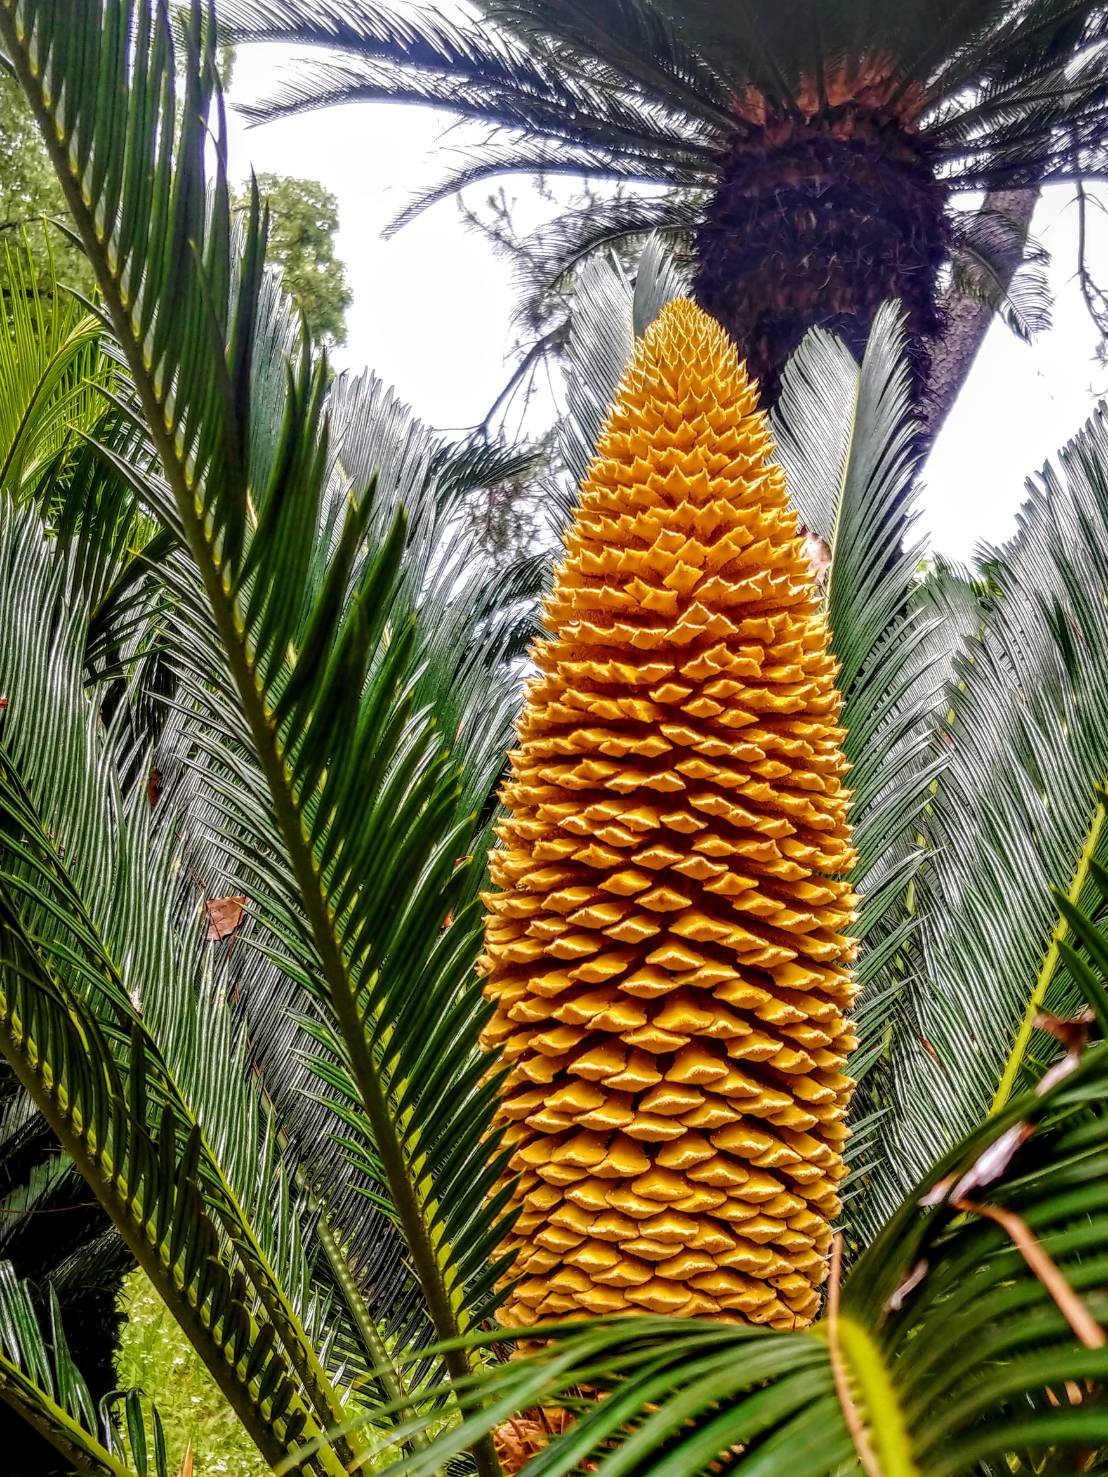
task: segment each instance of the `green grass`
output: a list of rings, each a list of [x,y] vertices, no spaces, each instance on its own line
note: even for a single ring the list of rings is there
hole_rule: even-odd
[[[269,1469],[247,1437],[217,1386],[142,1272],[134,1271],[125,1282],[121,1300],[128,1319],[123,1329],[116,1365],[121,1387],[141,1387],[157,1406],[166,1432],[170,1474],[179,1472],[188,1441],[193,1443],[195,1477],[268,1477]]]

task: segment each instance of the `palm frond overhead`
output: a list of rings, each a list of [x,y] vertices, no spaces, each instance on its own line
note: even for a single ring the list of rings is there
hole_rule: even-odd
[[[619,182],[618,198],[543,226],[527,244],[527,260],[544,263],[547,289],[580,257],[654,228],[680,234],[697,263],[696,296],[732,333],[772,403],[783,364],[810,326],[837,331],[859,357],[878,305],[892,295],[905,300],[915,393],[921,394],[929,369],[929,342],[944,330],[937,303],[940,272],[953,261],[956,287],[995,303],[1019,333],[1031,327],[1042,295],[1029,279],[1014,291],[966,241],[952,200],[960,191],[1009,188],[1103,175],[1108,167],[1107,21],[1097,0],[985,0],[856,5],[809,0],[783,7],[771,0],[735,7],[708,0],[692,5],[664,0],[474,0],[449,20],[431,5],[337,4],[332,0],[221,0],[221,21],[233,39],[277,40],[320,48],[324,58],[289,75],[270,97],[245,109],[257,121],[355,99],[422,102],[495,127],[449,176],[417,195],[396,225],[448,194],[497,173],[537,172]]]
[[[1051,302],[1046,271],[1049,255],[1039,242],[1028,241],[1022,227],[1004,212],[984,209],[953,218],[952,289],[958,296],[974,299],[996,312],[1015,335],[1025,341],[1050,328]],[[1008,268],[1013,256],[1021,263],[1014,275]]]
[[[1107,103],[1096,63],[1108,34],[1098,5],[1070,0],[1038,0],[1018,8],[1006,0],[936,6],[923,0],[900,6],[803,3],[786,11],[768,4],[735,8],[714,3],[674,6],[667,0],[540,1],[533,4],[479,3],[463,18],[450,22],[431,6],[392,7],[363,0],[340,6],[329,0],[303,0],[279,5],[263,0],[226,0],[219,13],[228,35],[239,41],[273,40],[325,47],[344,59],[324,66],[332,88],[323,96],[307,80],[248,110],[257,119],[372,94],[413,99],[421,87],[461,113],[477,112],[481,93],[448,99],[451,84],[486,90],[486,117],[539,139],[578,141],[621,157],[637,147],[649,150],[665,137],[707,160],[732,131],[751,126],[739,104],[746,89],[793,117],[839,105],[836,96],[869,69],[865,84],[919,120],[920,133],[936,136],[940,161],[955,188],[1023,182],[1018,169],[1036,169],[1035,178],[1067,177],[1074,172],[1073,144],[1098,143],[1095,127]],[[1051,138],[1049,127],[1072,131]]]

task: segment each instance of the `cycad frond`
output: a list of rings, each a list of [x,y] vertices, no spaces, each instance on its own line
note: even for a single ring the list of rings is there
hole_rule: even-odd
[[[937,624],[912,593],[922,546],[914,531],[913,480],[916,458],[902,325],[896,308],[888,304],[878,314],[861,368],[842,344],[826,334],[810,333],[786,367],[772,422],[791,495],[815,552],[833,650],[839,661],[846,753],[851,763],[852,823],[859,862],[851,880],[863,899],[856,931],[863,948],[859,962],[858,1050],[851,1062],[853,1075],[862,1081],[881,1057],[889,1011],[904,982],[903,946],[911,925],[905,901],[918,860],[917,824],[937,768],[931,736],[936,696],[944,679],[929,641]],[[855,1108],[863,1117],[874,1109],[870,1092],[862,1091]]]
[[[186,89],[177,137],[167,26],[144,5],[92,4],[62,24],[55,6],[12,2],[0,10],[0,32],[45,133],[140,400],[205,598],[183,596],[176,617],[195,634],[204,677],[189,693],[214,743],[250,756],[239,785],[221,798],[231,834],[249,838],[271,865],[281,956],[324,1014],[359,1096],[388,1197],[437,1333],[447,1337],[485,1317],[494,1302],[496,1223],[485,1197],[502,1163],[487,1135],[491,1093],[475,1050],[458,1051],[458,1042],[473,1040],[487,1007],[465,987],[478,941],[471,817],[460,812],[458,769],[448,742],[410,695],[422,641],[403,604],[409,579],[402,517],[379,534],[373,487],[352,489],[319,579],[318,545],[329,501],[325,366],[304,353],[279,386],[261,352],[269,332],[259,300],[265,239],[257,203],[248,214],[241,249],[232,250],[221,129],[209,15],[196,3],[188,23]],[[204,181],[213,108],[215,172],[210,191]],[[99,105],[104,97],[129,99],[125,120]],[[465,1353],[453,1350],[445,1359],[455,1377],[468,1371]]]
[[[1108,550],[1108,426],[1101,411],[1062,455],[1060,473],[1048,468],[1021,513],[1019,533],[988,565],[993,588],[956,668],[946,716],[938,732],[945,766],[921,828],[927,856],[915,882],[920,927],[915,980],[906,996],[907,1015],[894,1038],[883,1166],[867,1193],[870,1210],[878,1216],[938,1151],[1043,1069],[1030,1049],[1036,1012],[1066,998],[1067,990],[1054,939],[1055,917],[1048,890],[1055,886],[1079,902],[1087,896],[1089,862],[1102,854],[1100,813],[1093,792],[1108,773],[1108,626],[1100,591]]]
[[[136,1392],[120,1393],[125,1402],[132,1461],[126,1460],[110,1414],[95,1411],[87,1385],[71,1359],[57,1297],[51,1289],[49,1343],[40,1325],[28,1287],[17,1279],[9,1262],[0,1262],[0,1396],[72,1463],[75,1470],[90,1477],[169,1477],[160,1420],[156,1408],[148,1408]]]
[[[27,248],[5,242],[0,260],[0,294],[4,315],[4,331],[0,333],[0,486],[12,498],[32,497],[61,454],[79,445],[80,434],[90,432],[106,411],[106,394],[113,381],[112,365],[97,347],[103,330],[100,321],[60,286],[51,273],[41,279],[32,268]]]
[[[951,264],[953,292],[976,300],[998,314],[1016,336],[1026,341],[1051,327],[1051,298],[1046,271],[1050,256],[1040,244],[1029,240],[1024,229],[1003,212],[983,209],[954,219],[952,223],[953,248]],[[1011,269],[1013,261],[1020,263],[1014,274]]]
[[[8,514],[2,545],[6,642],[0,660],[8,699],[0,780],[0,895],[5,913],[4,1050],[19,1077],[147,1273],[194,1338],[213,1373],[254,1435],[275,1458],[313,1428],[313,1403],[324,1428],[341,1419],[342,1407],[322,1369],[309,1327],[317,1314],[285,1184],[230,1027],[229,1013],[202,982],[195,903],[185,892],[183,938],[178,936],[170,835],[155,832],[143,792],[125,799],[113,778],[118,765],[80,681],[81,622],[59,619],[60,571],[33,515]]]

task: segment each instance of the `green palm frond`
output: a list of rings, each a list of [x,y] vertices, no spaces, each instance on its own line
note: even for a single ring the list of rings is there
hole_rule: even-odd
[[[34,495],[59,457],[79,443],[80,433],[89,433],[103,416],[114,377],[110,363],[98,348],[103,326],[78,300],[62,289],[51,271],[44,279],[33,269],[25,240],[19,247],[5,241],[0,262],[0,299],[3,303],[4,331],[0,333],[0,487],[15,499]]]
[[[928,642],[936,623],[920,607],[913,590],[922,547],[914,529],[913,478],[917,461],[901,318],[894,304],[880,310],[861,367],[835,338],[814,330],[803,342],[784,371],[780,401],[770,420],[798,518],[823,554],[824,608],[839,669],[845,751],[851,763],[852,823],[858,862],[852,881],[863,899],[855,931],[863,948],[858,967],[858,1047],[851,1074],[863,1080],[881,1055],[887,1015],[904,979],[902,948],[912,927],[905,900],[920,856],[915,833],[937,769],[931,731],[939,679]],[[863,1117],[873,1106],[863,1091],[854,1110]]]
[[[342,1419],[342,1408],[316,1353],[326,1312],[313,1297],[290,1196],[248,1080],[228,1014],[203,980],[195,904],[174,876],[170,817],[156,827],[142,790],[129,798],[118,789],[116,756],[80,683],[80,616],[59,621],[60,569],[33,516],[9,514],[3,542],[5,642],[2,684],[9,695],[0,776],[0,903],[5,913],[4,1051],[14,1070],[139,1261],[183,1324],[255,1438],[276,1459],[313,1427],[313,1407],[325,1428]]]
[[[688,290],[683,271],[658,238],[651,236],[639,256],[634,282],[630,281],[615,259],[591,260],[582,267],[574,286],[566,343],[566,413],[559,427],[559,454],[576,487],[585,479],[602,425],[630,357],[636,336],[641,336],[666,303]],[[568,517],[568,503],[560,510]]]
[[[196,610],[182,642],[166,632],[171,660],[193,670],[186,687],[197,698],[196,663],[209,673],[210,685],[188,711],[180,707],[154,757],[165,782],[182,771],[189,793],[180,800],[189,815],[187,865],[200,897],[243,896],[249,907],[221,966],[226,994],[234,1000],[249,1042],[251,1063],[276,1111],[276,1122],[323,1205],[327,1224],[342,1245],[354,1280],[371,1298],[375,1315],[404,1343],[434,1337],[397,1225],[391,1196],[331,1012],[312,999],[312,967],[288,947],[302,921],[286,916],[296,883],[286,878],[279,837],[226,799],[248,779],[258,792],[265,782],[236,728],[232,707],[213,715],[211,692],[226,689],[228,678],[217,636]],[[520,468],[520,454],[491,446],[452,447],[435,437],[378,380],[335,381],[326,399],[332,430],[330,474],[311,557],[303,606],[308,615],[325,592],[352,485],[373,482],[367,510],[369,548],[391,539],[401,510],[406,520],[407,551],[388,596],[390,631],[401,631],[426,610],[426,634],[418,643],[385,641],[370,683],[410,682],[412,711],[430,713],[443,733],[453,735],[452,754],[462,784],[456,806],[461,814],[483,808],[507,747],[519,685],[503,662],[513,619],[512,578],[497,578],[457,536],[458,502],[476,485]],[[190,603],[190,573],[183,565],[171,581],[175,608]],[[356,586],[360,572],[372,577],[358,553],[348,579]],[[444,1059],[447,1067],[468,1044],[463,1035]],[[468,903],[481,872],[469,867]],[[391,740],[404,745],[408,715]],[[467,849],[479,858],[486,848],[474,840]],[[274,889],[274,875],[288,887]]]
[[[258,351],[268,335],[260,294],[265,233],[256,205],[232,251],[216,77],[199,5],[189,23],[191,58],[177,139],[168,31],[144,6],[90,4],[62,27],[55,7],[19,4],[0,10],[0,31],[45,133],[138,394],[204,597],[183,590],[174,618],[192,635],[199,674],[187,694],[210,745],[249,757],[220,801],[228,832],[272,864],[270,931],[279,961],[312,1000],[360,1101],[382,1183],[437,1335],[453,1335],[487,1318],[495,1302],[500,1232],[486,1198],[501,1166],[488,1126],[494,1089],[473,1043],[488,1007],[468,985],[480,934],[472,817],[461,811],[457,760],[429,714],[415,705],[412,682],[425,647],[405,604],[412,588],[402,517],[382,531],[374,487],[351,489],[320,581],[317,555],[328,499],[329,450],[322,418],[328,373],[305,353],[286,370],[282,396]],[[204,185],[209,113],[215,133],[215,177]],[[125,120],[94,102],[107,96],[129,99]],[[467,1372],[464,1354],[445,1356],[456,1378]]]
[[[333,58],[290,77],[273,97],[248,109],[252,117],[266,118],[341,101],[384,99],[426,102],[527,136],[520,160],[546,142],[561,146],[560,157],[585,171],[654,182],[662,165],[668,185],[711,184],[722,165],[728,139],[743,126],[734,99],[752,87],[789,114],[799,93],[817,79],[876,56],[892,65],[901,95],[913,89],[923,111],[922,130],[942,175],[955,190],[1016,185],[1103,169],[1108,107],[1102,60],[1108,29],[1093,0],[1037,0],[1018,6],[1004,0],[937,7],[929,0],[862,6],[807,0],[785,9],[771,2],[729,7],[712,0],[676,6],[667,0],[552,0],[523,4],[481,0],[470,26],[447,19],[430,6],[338,5],[331,0],[224,0],[220,17],[235,40],[281,40],[326,48]],[[471,168],[510,163],[510,144],[483,162],[479,148]]]
[[[697,206],[712,178],[702,165],[663,166],[652,160],[605,160],[592,151],[547,143],[532,146],[491,144],[472,150],[436,184],[422,189],[387,225],[384,234],[388,239],[433,205],[482,180],[517,173],[547,176],[567,175],[580,180],[621,182],[633,180],[646,184],[677,186],[664,196],[642,197],[632,194],[591,202],[591,209],[598,213],[590,230],[588,208],[574,209],[528,238],[540,276],[534,286],[549,291],[575,264],[601,247],[663,229],[690,235],[699,217]]]
[[[920,829],[926,856],[916,878],[915,904],[920,918],[914,980],[905,996],[905,1015],[891,1042],[891,1077],[882,1162],[866,1193],[870,1212],[879,1218],[931,1159],[984,1114],[1001,1108],[1019,1088],[1040,1074],[1050,1054],[1033,1048],[1036,1013],[1069,1005],[1074,996],[1059,954],[1050,888],[1057,887],[1079,904],[1088,897],[1090,862],[1104,857],[1102,816],[1093,792],[1108,773],[1106,618],[1100,595],[1108,540],[1108,427],[1101,411],[1030,491],[1016,536],[989,563],[991,586],[976,626],[957,661],[938,740],[946,762]]]
[[[942,283],[983,302],[1023,337],[1041,323],[1046,304],[1038,262],[1011,277],[1022,250],[998,273],[997,226],[988,209],[969,232],[958,197],[968,191],[1036,190],[1049,181],[1096,179],[1108,170],[1108,29],[1099,0],[911,0],[908,4],[759,0],[737,6],[714,0],[467,0],[461,11],[383,0],[220,0],[221,19],[232,39],[307,43],[323,56],[316,64],[300,61],[269,96],[244,108],[255,121],[356,100],[421,103],[488,126],[444,178],[419,191],[389,228],[393,230],[433,203],[497,174],[575,175],[587,185],[586,197],[531,233],[515,253],[523,321],[534,332],[523,344],[518,373],[560,349],[561,337],[548,323],[571,266],[591,254],[627,249],[650,230],[662,231],[694,258],[696,299],[728,328],[774,404],[783,365],[809,327],[823,327],[845,338],[860,358],[879,301],[897,295],[906,306],[915,398],[949,404],[974,355],[944,356],[944,345],[979,343],[988,315],[955,324],[941,312]]]

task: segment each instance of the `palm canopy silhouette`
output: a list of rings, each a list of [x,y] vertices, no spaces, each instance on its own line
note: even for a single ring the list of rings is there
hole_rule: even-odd
[[[396,224],[468,184],[505,172],[564,174],[620,182],[615,198],[595,200],[546,227],[537,246],[540,269],[550,282],[588,254],[655,230],[691,247],[695,296],[735,336],[769,400],[775,400],[781,368],[808,327],[830,328],[860,353],[880,302],[893,295],[904,302],[917,394],[927,381],[930,342],[940,330],[939,275],[953,258],[969,290],[1000,307],[1027,228],[1001,210],[959,211],[954,198],[965,191],[1034,190],[1042,182],[1102,176],[1108,166],[1108,8],[1087,0],[692,0],[479,0],[454,19],[435,9],[359,0],[225,0],[223,20],[236,40],[281,40],[330,48],[246,112],[259,120],[356,99],[424,103],[494,125],[494,133],[440,181],[418,193]]]

